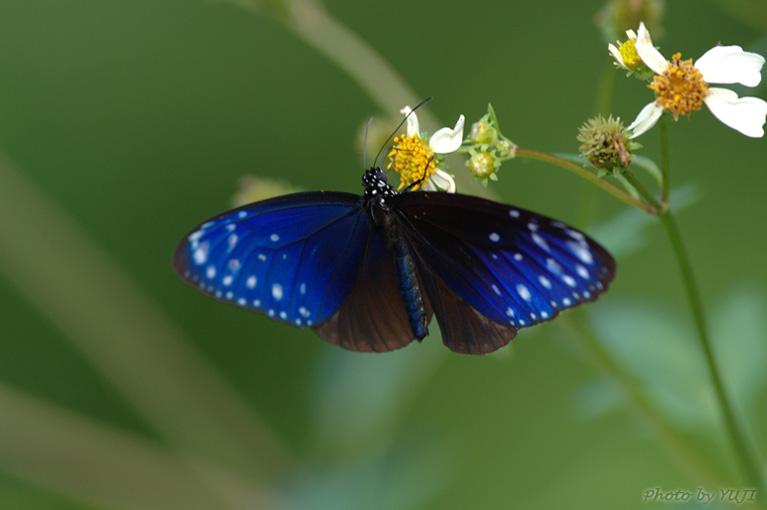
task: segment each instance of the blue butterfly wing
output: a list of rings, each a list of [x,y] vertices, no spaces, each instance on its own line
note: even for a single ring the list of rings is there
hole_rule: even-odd
[[[430,301],[441,327],[446,345],[455,351],[477,353],[490,352],[508,343],[518,329],[552,319],[562,310],[596,299],[607,287],[615,275],[615,261],[604,248],[584,234],[562,223],[526,210],[470,196],[442,193],[414,192],[396,196],[390,200],[391,207],[398,211],[403,230],[414,253]]]
[[[204,222],[182,239],[174,254],[174,269],[184,280],[217,299],[261,312],[276,320],[299,326],[310,326],[324,322],[336,312],[353,288],[360,258],[370,229],[366,215],[359,206],[359,196],[343,193],[310,192],[283,196],[234,209]]]
[[[334,192],[309,192],[289,195],[251,204],[226,212],[199,225],[182,239],[175,251],[173,263],[176,272],[188,283],[218,300],[263,313],[276,320],[300,327],[311,327],[327,341],[357,351],[386,351],[404,346],[414,339],[396,285],[392,257],[380,232],[373,228],[358,195]]]

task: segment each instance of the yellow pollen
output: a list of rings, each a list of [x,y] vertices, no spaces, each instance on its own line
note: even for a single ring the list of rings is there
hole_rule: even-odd
[[[631,39],[620,45],[618,49],[626,67],[633,70],[642,65],[643,63],[636,50],[635,45],[635,40]]]
[[[389,155],[390,161],[387,168],[392,169],[400,174],[400,183],[398,190],[420,180],[421,182],[411,189],[415,190],[420,189],[436,171],[434,154],[426,143],[416,135],[407,136],[403,135],[394,138],[394,146]]]
[[[708,85],[704,80],[701,72],[692,65],[692,59],[681,61],[681,53],[677,53],[672,56],[672,59],[663,75],[656,75],[649,87],[656,92],[656,102],[672,113],[676,121],[681,114],[689,117],[690,113],[700,109],[704,99],[708,93]]]

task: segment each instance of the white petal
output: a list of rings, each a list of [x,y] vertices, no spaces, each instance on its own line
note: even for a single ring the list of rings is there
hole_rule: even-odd
[[[407,136],[409,137],[415,135],[420,137],[419,126],[419,122],[416,113],[408,106],[406,106],[399,111],[407,116]]]
[[[641,22],[638,31],[635,43],[635,48],[639,56],[647,67],[659,75],[662,75],[668,66],[668,62],[658,50],[653,45],[650,35],[643,22]]]
[[[724,124],[749,137],[759,138],[764,136],[764,125],[767,118],[767,102],[759,98],[753,97],[738,98],[737,94],[731,90],[718,88],[709,88],[708,93],[704,101],[712,113]]]
[[[654,126],[664,112],[664,107],[654,101],[645,106],[639,113],[636,118],[626,129],[633,131],[632,135],[628,138],[632,139],[637,137],[644,133]]]
[[[463,139],[463,133],[465,118],[461,114],[453,130],[447,127],[441,128],[432,135],[429,141],[429,148],[435,153],[440,154],[444,154],[453,152],[461,146]]]
[[[698,59],[694,66],[703,74],[704,80],[708,83],[728,84],[739,83],[749,87],[756,87],[761,82],[761,70],[765,62],[765,58],[758,54],[744,51],[740,46],[715,46]]]
[[[612,44],[608,44],[608,49],[610,53],[620,67],[627,69],[624,59],[619,50],[616,46]]]
[[[431,177],[428,184],[432,184],[441,190],[445,190],[449,193],[456,193],[456,187],[455,182],[451,175],[439,169],[434,173]]]

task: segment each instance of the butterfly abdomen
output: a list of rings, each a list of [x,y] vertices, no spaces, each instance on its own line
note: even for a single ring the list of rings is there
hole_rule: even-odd
[[[388,239],[394,258],[397,284],[414,337],[421,340],[428,334],[428,316],[425,305],[422,289],[416,271],[412,256],[407,246],[401,237],[396,239]]]

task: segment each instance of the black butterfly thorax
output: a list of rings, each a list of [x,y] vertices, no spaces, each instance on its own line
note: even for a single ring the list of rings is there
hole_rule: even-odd
[[[428,323],[430,318],[426,308],[423,291],[420,283],[411,249],[401,231],[401,220],[397,214],[386,201],[399,195],[388,183],[385,173],[379,168],[371,168],[364,173],[362,182],[365,189],[362,198],[362,206],[376,229],[380,231],[385,239],[387,247],[394,258],[394,266],[397,285],[414,337],[421,341],[428,333]]]

